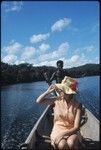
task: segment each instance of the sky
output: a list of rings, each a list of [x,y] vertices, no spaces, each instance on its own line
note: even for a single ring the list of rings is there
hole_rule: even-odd
[[[68,68],[80,66],[89,63],[94,63],[98,64],[99,62],[99,21],[99,5],[100,5],[98,1],[39,1],[2,1],[1,6],[1,61],[10,64],[15,64],[17,65],[23,63],[28,63],[34,66],[44,66],[42,65],[51,66],[56,66],[56,60],[64,60],[64,68]]]

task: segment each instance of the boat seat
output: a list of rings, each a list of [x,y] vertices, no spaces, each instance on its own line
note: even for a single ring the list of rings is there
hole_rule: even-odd
[[[41,136],[43,137],[45,142],[51,143],[50,137],[45,135]]]
[[[88,138],[84,138],[83,141],[82,141],[85,146],[84,149],[88,149],[87,150],[91,149],[92,150],[99,149],[100,147],[99,141],[93,141],[92,139]]]
[[[49,149],[47,150],[53,150],[54,149],[51,144],[51,141],[49,136],[44,135],[39,137],[38,136],[38,141],[36,142],[35,146],[36,144],[35,148],[36,146],[36,149],[40,150],[38,149],[45,149],[43,150],[47,149],[45,150]]]
[[[46,135],[39,135],[41,134],[36,131],[36,135],[37,139],[35,144],[35,148],[39,150],[42,149],[47,149],[45,150],[49,149],[47,150],[53,150],[53,148],[51,144],[50,136]]]

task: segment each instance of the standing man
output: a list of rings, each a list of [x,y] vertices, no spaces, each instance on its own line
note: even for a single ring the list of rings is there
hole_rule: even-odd
[[[63,61],[62,60],[58,60],[56,64],[57,64],[57,68],[56,72],[53,73],[50,79],[50,83],[54,80],[56,80],[56,83],[61,83],[61,82],[66,75],[66,72],[63,68]]]

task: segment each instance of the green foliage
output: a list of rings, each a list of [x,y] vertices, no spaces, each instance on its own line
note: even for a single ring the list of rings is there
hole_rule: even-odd
[[[45,80],[44,75],[45,72],[48,72],[49,76],[50,78],[52,74],[55,70],[56,72],[56,68],[55,67],[43,66],[37,67],[33,67],[33,65],[31,64],[25,63],[17,65],[11,65],[1,62],[1,85],[5,85],[9,84],[20,83],[30,82],[41,81]],[[95,75],[99,75],[100,73],[100,71],[99,64],[87,64],[82,66],[70,68],[68,69],[64,69],[66,70],[66,74],[69,76],[74,77],[79,77]]]
[[[100,65],[98,64],[86,64],[78,67],[74,67],[69,69],[69,75],[72,77],[79,77],[90,76],[99,75],[100,73]]]

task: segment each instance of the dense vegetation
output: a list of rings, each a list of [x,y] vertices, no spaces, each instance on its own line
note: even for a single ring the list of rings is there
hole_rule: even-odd
[[[50,77],[52,74],[56,69],[55,67],[43,66],[37,67],[33,67],[33,65],[31,64],[26,63],[17,65],[11,65],[1,62],[1,85],[5,85],[10,84],[19,83],[30,82],[41,81],[45,80],[44,76],[44,72],[48,72]],[[70,68],[68,69],[64,69],[66,70],[66,74],[72,77],[79,77],[95,75],[99,75],[100,73],[100,71],[99,64],[87,64],[82,66]]]

